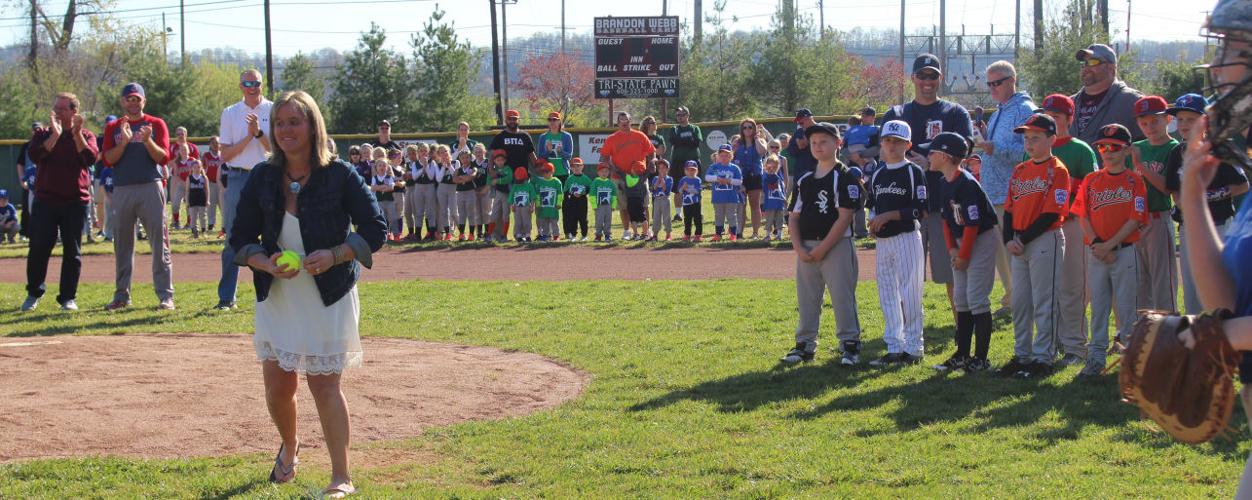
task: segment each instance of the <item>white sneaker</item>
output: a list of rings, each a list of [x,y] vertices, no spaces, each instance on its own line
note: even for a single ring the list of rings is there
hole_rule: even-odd
[[[630,240],[632,237],[632,232],[628,230],[624,230],[621,239],[624,240]]]

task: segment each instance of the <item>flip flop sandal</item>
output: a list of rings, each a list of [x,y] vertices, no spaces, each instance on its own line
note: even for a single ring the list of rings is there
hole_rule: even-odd
[[[296,449],[297,456],[293,459],[291,464],[284,466],[281,460],[281,456],[285,445],[280,445],[280,449],[276,455],[274,462],[274,466],[268,479],[270,482],[280,484],[292,481],[296,475],[296,469],[299,463],[298,455],[299,449],[299,444]]]
[[[349,483],[334,487],[329,487],[322,491],[321,498],[343,498],[355,494],[355,487]]]

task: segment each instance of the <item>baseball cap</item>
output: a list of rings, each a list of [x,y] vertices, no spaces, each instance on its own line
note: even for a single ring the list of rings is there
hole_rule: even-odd
[[[1136,101],[1134,106],[1136,118],[1151,115],[1158,115],[1165,114],[1168,109],[1168,105],[1164,98],[1157,96],[1145,96]]]
[[[526,180],[528,177],[528,173],[526,168],[522,167],[517,167],[514,171],[513,175],[515,180]]]
[[[647,166],[644,160],[636,160],[631,163],[629,173],[636,175],[642,174],[647,171]]]
[[[942,70],[938,59],[934,54],[924,53],[915,58],[912,68],[912,73],[915,74],[925,69],[931,69],[942,74]]]
[[[1048,95],[1043,101],[1042,109],[1046,111],[1051,111],[1068,115],[1072,117],[1076,109],[1073,101],[1070,97],[1063,94],[1056,93]]]
[[[685,114],[689,115],[690,113],[687,107],[685,106],[680,106],[675,109],[676,114]]]
[[[556,111],[554,111],[549,113],[547,118],[550,120],[561,120],[562,118],[561,114]]]
[[[1095,58],[1107,63],[1117,64],[1117,55],[1113,49],[1107,45],[1103,44],[1093,44],[1084,49],[1077,50],[1074,57],[1079,61],[1084,61],[1089,58]]]
[[[1208,103],[1203,96],[1195,93],[1188,93],[1177,98],[1173,106],[1166,110],[1169,115],[1175,115],[1180,111],[1190,111],[1203,114]]]
[[[1114,144],[1127,145],[1131,144],[1132,139],[1131,134],[1127,128],[1120,124],[1115,123],[1106,125],[1100,129],[1099,136],[1092,144]]]
[[[604,171],[610,170],[610,167],[606,164],[602,163],[597,166],[597,171],[605,170]]]
[[[142,85],[136,82],[132,82],[123,86],[121,92],[121,97],[125,98],[131,95],[138,95],[141,97],[146,97],[144,89]]]
[[[0,198],[7,199],[9,198],[8,191],[5,189],[0,189]]]
[[[468,156],[472,156],[472,153],[470,149],[464,147],[457,150],[456,155],[458,157],[463,155]]]
[[[936,151],[947,154],[959,160],[966,158],[969,152],[969,142],[962,136],[953,132],[942,132],[934,137],[930,143],[924,147],[920,148],[928,153]]]
[[[542,161],[538,163],[537,168],[541,173],[549,173],[554,172],[554,168],[552,164],[546,161]]]
[[[718,147],[718,151],[733,151],[733,147],[728,143],[723,143]]]
[[[825,134],[830,135],[837,139],[841,139],[841,134],[837,126],[828,122],[820,122],[804,130],[806,137],[812,137],[813,134]]]
[[[868,107],[868,106],[864,108],[863,108],[860,114],[863,116],[865,115],[869,115],[873,116],[876,115],[876,110],[872,107]]]
[[[43,128],[43,126],[41,122],[35,121],[37,122],[32,122],[31,125],[32,130],[38,130]]]
[[[583,160],[579,157],[573,157],[570,161],[571,166],[572,165],[582,165],[584,164]]]
[[[508,118],[520,118],[520,113],[516,110],[510,109],[505,112],[505,117]]]
[[[497,149],[492,152],[492,158],[499,157],[507,157],[507,153],[505,150],[501,149]]]
[[[383,119],[385,120],[380,120],[377,124],[378,127],[382,127],[385,126],[389,128],[391,127],[391,123],[389,120]]]
[[[697,162],[693,160],[687,160],[684,165],[685,168],[694,168],[698,169],[698,162]]]
[[[112,122],[118,119],[119,118],[115,115],[107,115],[105,119],[105,123],[107,124]]]
[[[892,120],[885,123],[882,127],[880,134],[880,138],[895,137],[911,142],[911,128],[906,122],[898,120]]]
[[[1049,116],[1040,113],[1036,113],[1027,119],[1024,124],[1014,129],[1014,133],[1023,133],[1028,130],[1035,130],[1044,132],[1050,136],[1056,134],[1056,127],[1055,120]]]
[[[796,111],[795,122],[800,122],[802,118],[811,117],[814,115],[808,108],[801,108]]]

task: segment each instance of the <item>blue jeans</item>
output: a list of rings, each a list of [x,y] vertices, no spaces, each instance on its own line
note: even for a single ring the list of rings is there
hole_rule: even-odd
[[[235,302],[239,270],[234,262],[235,252],[230,243],[230,236],[234,221],[237,205],[243,188],[249,179],[250,171],[229,170],[222,173],[226,178],[227,185],[222,198],[223,229],[225,233],[225,239],[224,248],[221,255],[222,270],[218,288],[219,301],[227,303]]]

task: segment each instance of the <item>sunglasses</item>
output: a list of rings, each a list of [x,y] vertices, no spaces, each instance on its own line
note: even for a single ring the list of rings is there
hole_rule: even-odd
[[[917,73],[913,76],[919,80],[928,81],[938,80],[940,77],[939,73],[928,72],[924,73]]]
[[[1111,153],[1119,152],[1127,148],[1126,146],[1118,144],[1109,144],[1105,143],[1103,144],[1097,144],[1096,147],[1097,151],[1101,153]]]
[[[1080,62],[1080,65],[1087,67],[1095,67],[1105,63],[1103,60],[1097,59],[1093,57],[1088,57]]]
[[[1004,83],[1008,80],[1012,78],[1011,76],[1007,76],[993,81],[987,81],[987,86],[990,88],[996,88]]]
[[[550,118],[549,117],[548,122],[558,122],[561,120],[559,119],[554,118]]]
[[[242,87],[249,88],[255,88],[261,86],[262,82],[258,81],[241,81],[240,83]]]
[[[742,129],[751,130],[755,130],[753,129],[757,128],[753,125],[745,125],[740,128]]]

